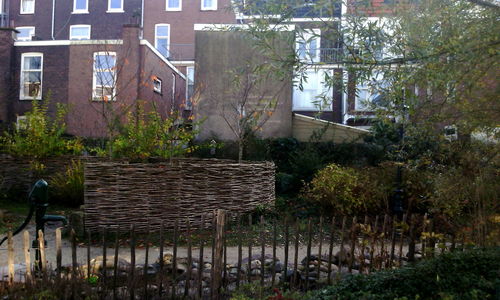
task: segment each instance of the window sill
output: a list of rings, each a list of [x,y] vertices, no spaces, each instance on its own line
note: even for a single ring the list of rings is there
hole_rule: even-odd
[[[107,10],[106,13],[125,13],[125,11],[123,10]]]
[[[316,112],[331,112],[334,110],[330,108],[326,109],[314,108],[307,107],[309,108],[303,107],[296,107],[298,108],[293,108],[292,111],[299,111]]]
[[[21,101],[25,101],[36,100],[42,100],[42,98],[40,97],[35,98],[31,97],[28,97],[22,96],[18,99]]]
[[[172,11],[177,12],[178,11],[182,11],[182,8],[166,8],[165,11]]]
[[[35,13],[33,12],[21,12],[18,14],[23,15],[32,15]]]
[[[201,8],[201,11],[217,11],[217,8]]]
[[[71,14],[89,14],[89,11],[72,11]]]

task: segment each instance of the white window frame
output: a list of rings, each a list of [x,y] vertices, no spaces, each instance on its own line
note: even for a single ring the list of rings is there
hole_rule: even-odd
[[[124,0],[120,0],[121,2],[120,8],[111,8],[111,4],[112,0],[108,0],[108,6],[107,13],[124,13]]]
[[[43,53],[37,52],[25,52],[27,53],[22,53],[21,57],[20,80],[20,95],[19,93],[20,100],[41,100],[42,98],[43,86]],[[29,71],[36,72],[34,71],[40,72],[40,85],[39,94],[35,97],[30,96],[28,95],[24,95],[24,84],[23,77],[25,71]],[[41,57],[40,68],[39,70],[25,70],[24,67],[24,61],[26,57]]]
[[[169,0],[165,0],[165,10],[168,11],[182,11],[182,0],[179,0],[179,7],[169,7]]]
[[[3,0],[0,0],[0,13],[3,13],[4,11],[4,9]]]
[[[323,107],[323,102],[319,106],[312,103],[317,100],[320,95],[326,95],[332,98],[332,102],[333,100],[333,92],[331,87],[325,86],[323,80],[324,76],[323,72],[327,72],[330,73],[330,76],[333,76],[333,69],[312,69],[312,68],[305,71],[307,73],[316,73],[322,72],[319,78],[317,78],[322,80],[319,84],[319,89],[315,91],[319,92],[314,98],[310,100],[310,105],[306,106],[300,105],[297,103],[299,98],[304,92],[303,90],[301,91],[298,86],[294,87],[293,94],[293,111],[332,111],[332,104],[331,100],[327,107]],[[310,76],[308,76],[308,83],[315,79]]]
[[[20,14],[34,14],[35,12],[36,0],[33,0],[33,7],[31,11],[24,11],[23,6],[23,0],[21,0],[20,3]]]
[[[19,31],[21,29],[32,29],[32,32],[29,38],[19,38],[18,34],[17,36],[16,34],[16,41],[31,41],[33,36],[35,36],[35,27],[33,26],[23,26],[19,27],[14,28]]]
[[[73,9],[72,13],[75,14],[88,14],[89,12],[89,2],[88,0],[84,0],[86,3],[86,9],[77,9],[76,6],[78,0],[73,0]]]
[[[156,76],[153,79],[153,91],[159,94],[162,94],[162,80]],[[156,85],[157,82],[159,85],[159,89]]]
[[[113,52],[103,51],[101,52],[94,52],[93,55],[93,59],[92,63],[93,67],[93,71],[92,78],[93,76],[92,89],[92,100],[95,101],[104,101],[103,97],[98,97],[96,93],[97,86],[97,82],[96,75],[98,71],[102,72],[108,70],[112,72],[114,82],[113,82],[111,99],[107,100],[108,101],[116,101],[116,89],[117,83],[116,72],[117,56],[116,52]],[[100,69],[96,70],[95,66],[96,56],[100,56],[98,55],[114,56],[115,58],[115,63],[114,70],[112,69]]]
[[[448,141],[454,141],[458,140],[458,129],[456,125],[447,125],[449,126],[444,126],[444,138]]]
[[[194,93],[194,77],[195,67],[193,66],[189,66],[187,67],[186,68],[186,98],[185,109],[187,110],[191,110],[192,108],[192,104],[191,97],[193,97],[193,95],[192,94],[190,98],[189,91],[189,87],[191,79],[190,78],[190,74],[192,74],[193,93]]]
[[[381,93],[375,90],[373,82],[378,82],[383,80],[383,73],[381,72],[373,71],[377,73],[373,75],[375,76],[371,76],[370,81],[361,83],[356,82],[356,90],[354,106],[354,111],[373,112],[373,96]],[[363,91],[367,93],[368,97],[362,100],[359,96],[359,91]]]
[[[75,25],[71,25],[69,31],[69,39],[72,40],[83,40],[90,39],[91,37],[91,25],[82,24],[79,24]],[[88,35],[84,37],[82,37],[76,38],[72,36],[72,29],[77,28],[79,27],[80,28],[88,28]]]
[[[320,62],[321,58],[321,29],[316,28],[314,29],[305,29],[301,36],[297,36],[296,43],[296,48],[297,54],[300,60],[306,62],[312,63],[316,63]],[[301,57],[300,52],[299,54],[300,49],[300,45],[306,44],[306,53],[305,57]],[[312,39],[316,41],[316,49],[309,49]]]
[[[206,7],[204,5],[204,0],[201,0],[201,10],[204,11],[213,11],[217,10],[218,3],[216,2],[219,0],[211,0],[212,2],[212,6]]]
[[[159,36],[157,35],[158,29],[158,27],[163,26],[167,26],[168,30],[168,34],[166,37],[168,40],[167,44],[167,48],[166,50],[168,55],[165,57],[168,57],[170,53],[170,24],[162,23],[158,24],[155,24],[155,30],[154,34],[155,38],[155,47],[159,52],[163,54],[161,50],[161,49],[158,48],[158,40]],[[165,36],[160,36],[160,38],[165,38]]]
[[[16,120],[16,130],[18,131],[22,130],[26,130],[28,127],[28,119],[26,115],[17,115]]]

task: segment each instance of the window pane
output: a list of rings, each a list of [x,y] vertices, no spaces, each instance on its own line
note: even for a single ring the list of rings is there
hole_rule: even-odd
[[[97,72],[96,75],[96,85],[103,86],[113,86],[114,81],[114,77],[112,72]]]
[[[78,10],[87,10],[87,0],[75,0],[75,9]]]
[[[96,55],[95,60],[95,66],[93,66],[97,69],[110,69],[114,67],[115,65],[115,56],[113,55],[106,55],[102,54],[104,55]]]
[[[87,27],[72,27],[71,30],[71,37],[74,38],[88,38],[89,34],[89,28]]]
[[[34,11],[34,0],[23,0],[22,3],[22,11],[25,12],[30,12]]]
[[[168,7],[171,8],[178,8],[180,5],[179,0],[168,0]]]
[[[40,70],[41,68],[41,57],[25,57],[23,69],[26,70]]]
[[[203,0],[203,6],[206,8],[212,7],[212,0]]]
[[[26,81],[33,82],[37,82],[35,83],[41,82],[41,72],[34,72],[30,71],[32,72],[27,72],[27,74],[28,80]]]
[[[110,0],[110,8],[113,9],[122,9],[122,1],[120,0]]]
[[[168,39],[166,38],[158,38],[156,43],[158,51],[164,56],[167,57],[169,56],[168,45]]]
[[[26,39],[24,40],[30,39],[33,34],[33,28],[16,28],[19,32],[17,35],[17,39]]]
[[[168,35],[168,26],[157,26],[156,29],[156,36],[167,37]]]

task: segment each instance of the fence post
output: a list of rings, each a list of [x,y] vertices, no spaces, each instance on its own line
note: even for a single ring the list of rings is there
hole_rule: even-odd
[[[221,274],[222,268],[223,246],[224,231],[225,217],[226,211],[221,209],[217,210],[216,226],[215,247],[214,266],[213,293],[213,299],[220,299]]]
[[[62,250],[61,232],[61,228],[57,228],[55,232],[56,238],[56,259],[57,275],[57,279],[60,279],[61,273]]]
[[[8,274],[9,284],[13,284],[14,280],[14,254],[13,239],[13,235],[11,231],[9,231],[8,234]]]
[[[408,249],[408,261],[412,262],[413,261],[415,260],[415,240],[414,223],[415,219],[414,215],[410,215],[410,219],[409,236],[409,240],[410,238]]]
[[[26,229],[23,234],[24,241],[23,246],[24,246],[24,250],[26,269],[26,281],[29,282],[31,281],[31,264],[30,245],[30,236],[28,231]]]
[[[42,272],[42,273],[45,277],[46,271],[46,262],[45,245],[44,234],[42,230],[39,230],[38,233],[38,238],[40,254],[40,264]]]

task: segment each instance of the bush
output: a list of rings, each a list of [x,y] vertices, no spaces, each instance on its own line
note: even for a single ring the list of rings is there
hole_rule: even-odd
[[[4,137],[0,137],[0,148],[5,152],[17,156],[29,157],[35,160],[42,158],[70,154],[80,154],[83,149],[83,145],[79,139],[70,139],[64,137],[66,125],[64,120],[67,113],[67,108],[60,103],[56,103],[56,110],[55,117],[51,118],[48,113],[49,107],[49,100],[41,101],[32,101],[32,109],[26,113],[26,122],[17,126],[12,133],[6,132]]]
[[[83,165],[80,160],[72,160],[65,172],[57,173],[51,178],[49,187],[50,195],[50,202],[60,204],[66,206],[77,207],[84,204],[84,174]]]
[[[362,184],[365,180],[359,179],[364,176],[354,169],[348,167],[344,167],[334,164],[330,164],[315,175],[309,186],[307,186],[304,192],[305,197],[336,214],[345,215],[367,211],[372,205],[370,197],[367,197],[366,186]]]
[[[114,158],[126,158],[132,161],[141,161],[153,157],[168,158],[182,156],[193,151],[190,144],[196,133],[191,127],[185,124],[181,125],[183,120],[174,113],[166,119],[162,118],[159,112],[155,110],[148,112],[144,111],[144,103],[138,103],[135,111],[127,114],[127,122],[123,126],[123,131],[117,136],[107,143],[108,149],[95,149],[98,155],[105,156],[110,156]]]
[[[436,258],[427,260],[398,269],[382,271],[368,275],[353,275],[332,286],[315,292],[310,298],[319,300],[326,299],[386,299],[390,300],[399,299],[494,299],[500,283],[500,248],[492,248],[490,249],[478,249],[461,252],[446,253]]]

